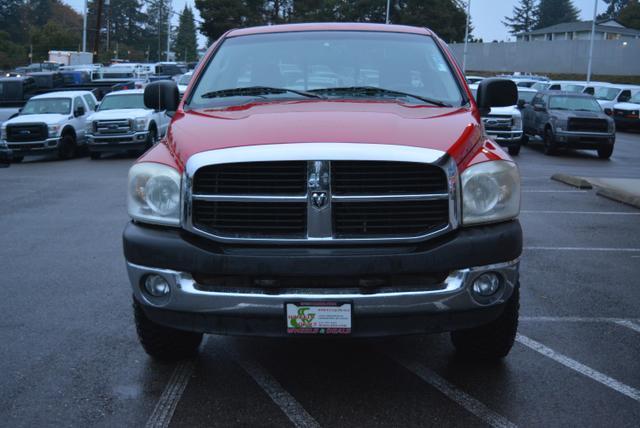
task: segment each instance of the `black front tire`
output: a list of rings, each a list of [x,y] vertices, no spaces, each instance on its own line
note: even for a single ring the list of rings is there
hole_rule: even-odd
[[[149,132],[145,145],[145,147],[144,151],[148,150],[154,146],[157,140],[157,132],[156,128],[152,127]]]
[[[519,311],[519,284],[515,289],[512,295],[506,304],[503,312],[497,319],[485,325],[474,328],[451,332],[451,340],[458,354],[463,357],[471,359],[496,360],[506,357],[510,351],[514,343],[517,331]]]
[[[133,304],[135,324],[139,341],[146,353],[155,359],[162,361],[176,361],[192,357],[197,355],[203,337],[203,333],[198,333],[179,330],[157,324],[149,319],[145,314],[139,303],[134,299]]]
[[[509,155],[514,156],[518,156],[520,152],[521,146],[520,144],[516,144],[518,145],[513,145],[508,147],[508,151]]]
[[[74,136],[68,133],[67,133],[62,136],[58,147],[58,151],[57,155],[59,160],[66,160],[75,157],[77,150],[77,144]]]
[[[544,155],[555,155],[557,152],[557,144],[553,132],[550,128],[546,128],[544,134]]]
[[[601,159],[608,159],[612,156],[614,146],[612,145],[603,147],[597,149],[598,157]]]

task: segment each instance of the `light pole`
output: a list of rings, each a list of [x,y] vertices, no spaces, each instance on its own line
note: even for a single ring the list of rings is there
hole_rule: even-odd
[[[470,8],[471,0],[467,0],[467,10],[466,19],[465,38],[464,42],[463,61],[463,72],[466,72],[466,62],[468,47],[469,26],[470,18]]]
[[[594,0],[594,9],[592,25],[591,33],[591,37],[588,58],[587,82],[588,85],[591,81],[592,67],[592,61],[594,44],[595,36],[595,32],[597,12],[598,1]]]
[[[167,44],[166,61],[169,62],[170,58],[170,40],[171,24],[172,10],[171,1],[168,2],[167,22],[168,20],[167,31]]]
[[[390,4],[391,0],[387,0],[386,11],[386,18],[385,23],[388,24],[389,24],[390,12]]]
[[[87,4],[88,0],[84,1],[83,21],[83,25],[82,46],[82,51],[86,53],[87,27]]]

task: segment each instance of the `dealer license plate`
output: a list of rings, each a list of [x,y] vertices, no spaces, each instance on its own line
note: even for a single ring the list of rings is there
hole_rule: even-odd
[[[286,321],[287,333],[292,334],[316,334],[327,335],[350,334],[352,326],[352,304],[344,302],[301,302],[299,303],[286,303]]]

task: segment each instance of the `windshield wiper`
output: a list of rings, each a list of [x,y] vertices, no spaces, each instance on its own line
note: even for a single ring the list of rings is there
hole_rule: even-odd
[[[220,98],[236,96],[254,96],[264,98],[265,95],[291,93],[310,98],[324,98],[317,94],[309,92],[292,89],[262,86],[253,86],[249,87],[244,87],[227,89],[208,92],[200,96],[203,98]]]
[[[399,97],[407,97],[417,99],[426,103],[441,107],[452,107],[451,105],[439,100],[429,98],[409,93],[388,89],[381,88],[373,86],[354,86],[350,87],[339,87],[315,89],[308,91],[311,92],[321,92],[329,95],[333,93],[338,94],[345,94],[343,93],[358,95],[385,95]]]

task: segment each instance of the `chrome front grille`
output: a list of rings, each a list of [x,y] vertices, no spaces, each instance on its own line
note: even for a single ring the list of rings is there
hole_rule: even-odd
[[[40,123],[35,123],[31,124],[7,124],[7,142],[32,142],[45,140],[48,136],[48,129],[46,124]]]
[[[305,242],[317,244],[328,243],[356,243],[376,241],[417,241],[437,236],[456,227],[459,209],[457,177],[455,163],[442,152],[427,149],[409,148],[396,149],[401,155],[380,151],[383,145],[345,145],[354,150],[348,153],[338,150],[335,159],[308,160],[299,158],[312,156],[329,157],[321,150],[322,144],[283,144],[266,153],[266,146],[226,149],[195,155],[187,164],[184,183],[183,227],[196,234],[224,242],[257,242],[274,243]],[[369,146],[374,146],[375,156],[366,153]],[[294,150],[292,146],[300,149],[313,146],[312,151]],[[342,145],[330,144],[330,149],[339,149]],[[366,159],[344,159],[347,155]],[[225,150],[230,151],[235,156],[225,156]],[[386,157],[392,161],[379,159]]]
[[[127,119],[121,120],[101,120],[93,122],[93,130],[96,135],[111,135],[126,134],[131,133],[132,128],[131,121]]]
[[[513,120],[512,116],[504,115],[490,115],[482,118],[484,126],[486,131],[507,131],[511,130],[513,124]]]

